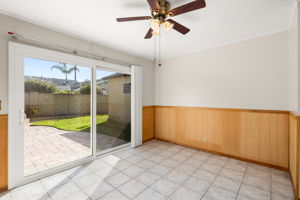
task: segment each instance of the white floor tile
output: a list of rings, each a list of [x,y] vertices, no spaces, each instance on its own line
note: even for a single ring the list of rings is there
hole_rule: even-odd
[[[198,193],[202,193],[201,194],[205,192],[208,188],[210,186],[210,182],[204,180],[198,179],[191,177],[182,185],[185,187]]]
[[[260,200],[270,200],[270,193],[269,191],[261,190],[255,187],[244,184],[243,183],[240,189],[239,194],[240,194],[251,199]]]
[[[237,198],[237,200],[253,200],[249,198],[241,195],[238,195]]]
[[[105,180],[111,185],[116,188],[122,185],[132,179],[131,177],[126,174],[122,172],[120,172],[106,179]]]
[[[185,164],[185,162],[183,162],[183,163],[174,169],[176,171],[180,173],[183,173],[187,175],[190,175],[198,168],[192,165]]]
[[[271,200],[294,200],[294,197],[288,197],[273,193],[271,195]]]
[[[216,178],[217,174],[209,172],[205,170],[200,168],[201,169],[196,170],[194,173],[193,175],[192,173],[192,177],[197,178],[211,182]]]
[[[92,173],[94,172],[89,169],[89,168],[82,166],[78,166],[80,167],[76,167],[71,169],[64,172],[69,178],[73,178],[80,177],[86,175],[90,173]]]
[[[236,193],[238,192],[241,184],[241,181],[236,181],[232,179],[230,179],[226,177],[218,176],[215,181],[214,180],[213,186],[221,187],[222,188],[230,191]]]
[[[143,192],[147,187],[147,186],[138,181],[133,179],[133,180],[130,181],[119,187],[118,189],[129,198],[131,199],[135,197],[139,194]]]
[[[269,178],[265,178],[251,175],[247,174],[246,174],[244,179],[243,182],[244,183],[248,185],[250,185],[254,187],[256,187],[263,190],[270,191],[271,187],[270,179]]]
[[[91,199],[82,191],[78,191],[80,192],[77,192],[73,194],[72,194],[69,196],[64,198],[63,200],[87,200]]]
[[[109,164],[107,165],[113,166],[117,164],[117,163],[121,161],[122,160],[118,157],[113,155],[107,155],[109,156],[105,156],[101,158],[99,158],[99,161],[104,161],[104,163]]]
[[[203,193],[197,193],[185,187],[182,186],[178,188],[170,197],[170,199],[175,200],[198,200],[202,197]]]
[[[105,195],[115,189],[112,186],[105,182],[103,182],[95,185],[93,185],[87,188],[84,188],[83,191],[93,200],[95,200]]]
[[[242,181],[244,177],[244,173],[238,170],[235,170],[223,168],[220,173],[219,175],[225,177],[232,179],[236,181]]]
[[[43,185],[40,181],[36,181],[36,182],[31,183],[17,188],[11,191],[11,195],[13,200],[30,200],[37,196],[42,196],[47,193],[46,190]]]
[[[105,180],[101,178],[94,174],[87,174],[87,175],[75,178],[73,180],[76,184],[80,186],[81,189],[90,187],[91,186],[99,184]]]
[[[0,200],[11,200],[11,193],[9,192],[4,192],[0,194]]]
[[[176,184],[165,179],[160,179],[160,180],[151,186],[151,188],[157,191],[166,196],[168,196],[172,194],[172,193],[180,186]]]
[[[165,176],[164,178],[177,184],[181,184],[186,180],[187,180],[189,176],[187,174],[179,172],[179,171],[174,170],[172,171]]]
[[[170,168],[174,168],[178,166],[179,164],[180,163],[176,161],[171,159],[167,159],[163,161],[159,164]]]
[[[205,193],[204,199],[215,200],[235,200],[237,194],[224,189],[219,187],[213,186],[211,187],[210,187],[206,194]]]
[[[94,161],[85,165],[83,166],[85,166],[91,170],[94,171],[96,171],[103,168],[108,166],[108,164],[107,164],[103,161],[99,159],[98,159]]]
[[[139,175],[145,171],[143,168],[133,165],[130,166],[122,172],[132,177],[135,177]]]
[[[116,174],[120,171],[111,166],[109,166],[104,168],[103,168],[95,172],[97,176],[101,177],[103,179],[107,178]]]
[[[135,165],[144,169],[145,169],[145,170],[150,168],[154,166],[155,164],[156,166],[156,162],[149,160],[143,160],[143,161]]]
[[[143,173],[136,177],[135,179],[148,186],[152,185],[154,183],[160,179],[161,178],[160,176],[149,171],[147,171]]]
[[[49,193],[52,200],[63,200],[67,198],[77,192],[81,191],[82,190],[78,187],[80,186],[75,185],[75,183],[71,182],[68,183],[54,188],[47,192]]]
[[[72,181],[65,173],[62,173],[55,175],[42,179],[41,180],[42,184],[45,186],[46,190],[50,190],[54,188],[67,183]]]
[[[5,195],[0,196],[0,200],[83,200],[87,199],[98,200],[191,200],[195,199],[200,200],[229,200],[233,199],[238,200],[293,200],[293,193],[291,181],[289,174],[283,171],[272,169],[262,166],[211,154],[193,149],[156,140],[153,140],[137,148],[130,148],[101,158],[90,163],[38,181],[13,190]]]
[[[134,200],[166,200],[167,198],[163,195],[150,188],[147,189],[136,197],[135,196]]]
[[[292,186],[285,185],[277,182],[272,182],[272,192],[288,198],[293,197],[293,190]]]
[[[130,199],[126,197],[126,196],[116,189],[112,191],[99,199],[100,200],[128,200]]]
[[[116,167],[116,169],[121,171],[126,169],[127,168],[131,165],[130,163],[124,160],[122,160],[120,161],[113,166],[115,169]]]
[[[205,170],[212,173],[217,174],[220,172],[223,167],[224,166],[218,165],[216,165],[208,163],[205,163],[199,168]]]
[[[167,173],[171,171],[171,168],[161,165],[157,164],[159,165],[156,165],[150,169],[150,171],[161,176],[163,176],[167,174]]]

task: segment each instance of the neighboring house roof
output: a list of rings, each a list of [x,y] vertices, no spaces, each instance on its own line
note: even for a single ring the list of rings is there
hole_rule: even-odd
[[[67,80],[67,81],[64,79],[49,78],[43,77],[29,76],[25,76],[25,80],[32,80],[30,79],[40,80],[47,81],[55,85],[56,86],[70,86],[74,84],[74,83],[78,83],[78,81],[72,80]]]
[[[105,80],[117,77],[126,76],[124,77],[129,76],[131,75],[119,73],[116,73],[111,75],[101,78],[103,79],[101,80]]]
[[[71,85],[71,89],[79,89],[81,85],[82,86],[90,84],[90,81],[85,81],[83,82],[76,82]]]

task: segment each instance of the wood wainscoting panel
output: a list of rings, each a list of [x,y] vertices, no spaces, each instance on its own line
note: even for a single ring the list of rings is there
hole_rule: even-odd
[[[247,146],[246,152],[247,151],[246,157],[249,159],[256,160],[260,160],[260,120],[261,118],[259,113],[247,113],[247,136],[246,140],[247,140],[246,146]]]
[[[289,167],[289,116],[287,115],[279,114],[278,117],[278,136],[277,134],[278,140],[278,145],[276,149],[278,150],[277,155],[278,155],[278,159],[277,161],[278,165],[287,168]]]
[[[291,177],[293,184],[294,192],[296,199],[298,199],[299,191],[299,141],[300,141],[299,137],[300,133],[300,117],[295,116],[292,114],[290,114],[289,119],[290,132],[289,145],[289,169]]]
[[[155,138],[164,140],[183,145],[201,149],[218,153],[265,164],[272,166],[276,166],[282,169],[288,169],[289,163],[289,113],[286,111],[265,111],[234,109],[224,109],[193,107],[157,106],[155,106]]]
[[[143,142],[150,140],[154,138],[154,128],[155,120],[154,122],[155,114],[155,110],[154,106],[144,106],[143,109],[143,134],[142,138]]]
[[[0,115],[0,192],[7,190],[8,182],[8,120],[7,115]]]

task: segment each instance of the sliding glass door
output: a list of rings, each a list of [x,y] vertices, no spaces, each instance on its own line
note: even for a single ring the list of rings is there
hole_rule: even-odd
[[[131,142],[131,75],[124,73],[109,71],[107,69],[103,69],[98,68],[96,71],[96,87],[97,93],[96,100],[97,104],[96,141],[97,153],[105,152],[108,149],[114,148],[127,143]]]
[[[9,170],[9,189],[13,188],[26,182],[30,182],[92,160],[98,155],[129,145],[132,133],[131,118],[142,111],[137,111],[132,117],[131,94],[132,90],[131,81],[131,69],[132,68],[50,50],[10,42],[9,92]]]
[[[91,82],[92,72],[91,68],[53,61],[39,59],[26,57],[24,60],[24,109],[26,115],[24,126],[24,176],[27,176],[69,163],[92,155],[91,136],[91,99]]]

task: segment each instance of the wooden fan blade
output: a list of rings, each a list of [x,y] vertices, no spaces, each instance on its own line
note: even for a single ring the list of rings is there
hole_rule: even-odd
[[[144,20],[148,20],[152,18],[149,16],[140,16],[138,17],[133,17],[119,18],[115,19],[119,22],[124,22],[131,21]]]
[[[152,38],[153,34],[152,33],[153,29],[152,31],[151,27],[145,36],[144,40],[145,39],[149,39]]]
[[[178,15],[192,11],[206,7],[206,3],[205,0],[197,0],[192,2],[181,6],[173,9],[169,11],[169,15],[171,16],[175,16]]]
[[[166,20],[168,21],[173,24],[174,24],[173,30],[174,29],[183,34],[186,34],[191,30],[186,27],[171,19]]]
[[[160,10],[160,6],[157,0],[147,0],[152,10]]]

